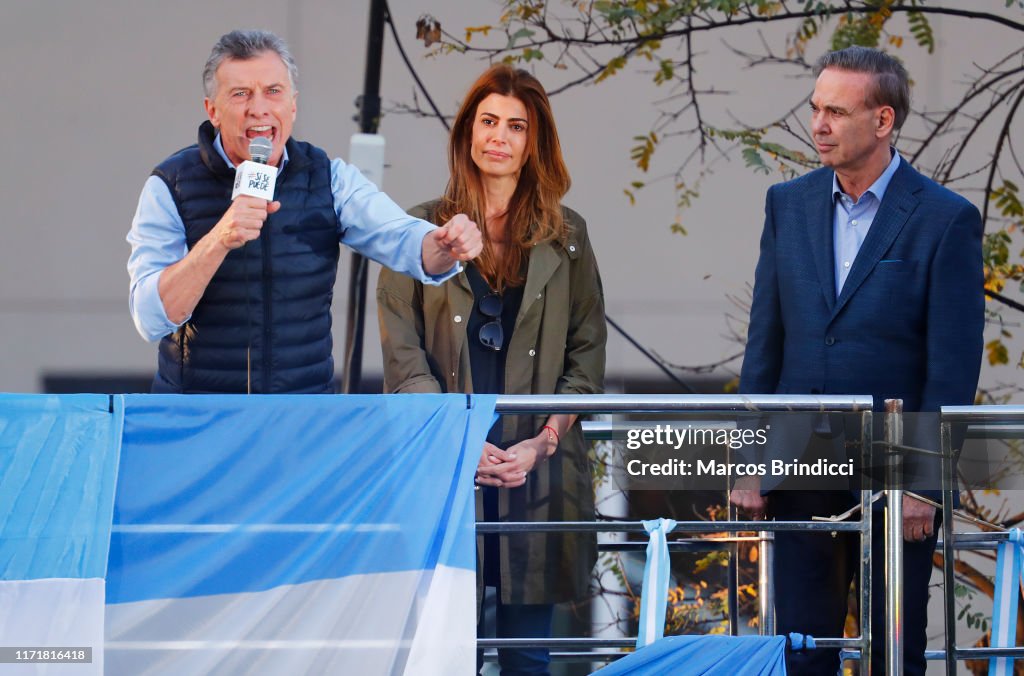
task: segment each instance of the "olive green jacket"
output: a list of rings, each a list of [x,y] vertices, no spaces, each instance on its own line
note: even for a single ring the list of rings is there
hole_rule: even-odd
[[[507,349],[504,394],[595,394],[603,391],[607,331],[600,275],[582,216],[562,207],[571,232],[564,246],[557,243],[538,244],[530,253],[523,299]],[[377,296],[384,365],[384,390],[390,393],[473,392],[466,327],[475,299],[464,271],[439,286],[428,286],[384,268],[379,276]],[[585,598],[596,555],[596,540],[589,534],[521,534],[500,538],[501,601],[521,604],[552,603]],[[533,470],[522,487],[499,490],[499,518],[504,521],[573,521],[594,519],[593,492],[590,465],[579,422],[561,440],[556,454]],[[538,435],[548,416],[503,416],[502,447]],[[432,221],[436,201],[411,209],[409,214]],[[479,491],[476,514],[483,515]],[[483,552],[482,541],[478,541],[478,561]]]

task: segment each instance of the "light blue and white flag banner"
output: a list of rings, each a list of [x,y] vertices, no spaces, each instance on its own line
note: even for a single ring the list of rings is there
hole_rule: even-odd
[[[258,397],[126,395],[125,426],[107,579],[106,662],[107,674],[364,674],[469,675],[475,671],[475,557],[473,475],[494,412],[494,396],[439,395]]]
[[[991,638],[990,643],[991,647],[1014,647],[1016,642],[1017,610],[1024,584],[1024,533],[1016,528],[1009,531],[1007,540],[999,544],[997,551]],[[1001,657],[989,659],[989,676],[1014,676],[1014,659]]]
[[[1,674],[39,674],[97,676],[104,674],[104,583],[121,434],[122,413],[119,399],[101,395],[48,396],[0,394],[0,630]]]

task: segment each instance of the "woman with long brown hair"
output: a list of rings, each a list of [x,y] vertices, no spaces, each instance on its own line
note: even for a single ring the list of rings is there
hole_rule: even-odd
[[[377,293],[387,392],[465,392],[519,394],[591,394],[603,391],[606,329],[601,281],[583,218],[560,203],[570,185],[549,101],[540,83],[528,72],[497,64],[486,71],[471,87],[455,119],[449,142],[450,178],[444,196],[409,212],[438,224],[461,212],[477,223],[484,237],[483,254],[445,284],[433,288],[383,269]],[[593,493],[586,447],[575,416],[558,414],[547,416],[504,416],[491,430],[477,467],[477,515],[485,521],[566,521],[594,519]],[[485,537],[478,541],[480,599],[485,585],[497,588],[497,636],[549,637],[553,603],[584,600],[597,551],[593,535],[544,533]],[[502,649],[498,653],[503,674],[548,674],[549,655],[546,649]]]

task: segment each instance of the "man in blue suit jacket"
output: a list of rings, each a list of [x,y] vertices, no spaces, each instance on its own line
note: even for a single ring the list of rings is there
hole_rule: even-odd
[[[740,389],[742,393],[871,394],[878,409],[887,397],[903,399],[905,411],[937,411],[940,406],[973,403],[980,368],[984,309],[980,214],[968,201],[918,173],[890,145],[909,110],[908,73],[898,61],[877,50],[853,47],[823,55],[816,67],[817,78],[811,101],[813,140],[824,167],[792,181],[773,186],[768,193]],[[858,539],[781,532],[776,539],[777,631],[833,637],[842,635],[849,587],[859,561]],[[926,598],[938,522],[933,507],[908,496],[905,500],[904,654],[907,674],[925,674]],[[766,498],[755,481],[738,484],[731,500],[755,518],[798,519],[840,513],[852,505],[853,497],[844,491],[774,491]],[[839,663],[834,651],[814,650],[789,656],[789,673],[819,676],[836,673]],[[873,673],[884,674],[883,574],[876,574],[873,595]],[[873,542],[876,563],[882,559],[881,518]]]

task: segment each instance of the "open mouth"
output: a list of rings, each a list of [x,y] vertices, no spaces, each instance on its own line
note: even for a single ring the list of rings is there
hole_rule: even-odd
[[[259,126],[251,127],[246,129],[246,138],[251,139],[258,137],[264,137],[273,141],[276,135],[275,130],[272,125],[265,125],[263,126]]]

